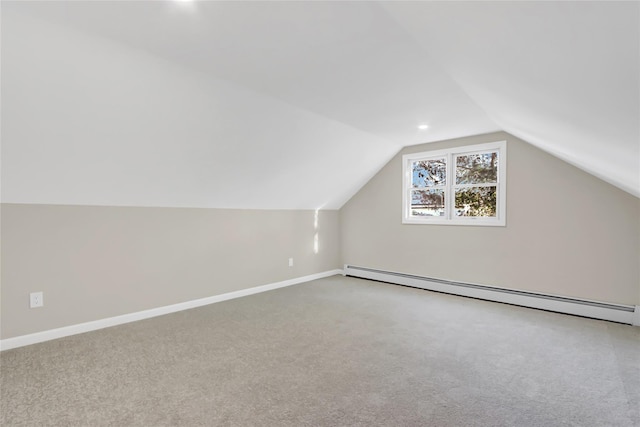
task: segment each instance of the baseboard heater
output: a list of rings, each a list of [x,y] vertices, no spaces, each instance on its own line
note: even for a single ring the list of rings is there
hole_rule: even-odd
[[[451,294],[545,310],[640,326],[640,306],[614,304],[524,291],[509,289],[491,286],[465,283],[374,269],[349,265],[344,265],[344,275],[413,287]]]

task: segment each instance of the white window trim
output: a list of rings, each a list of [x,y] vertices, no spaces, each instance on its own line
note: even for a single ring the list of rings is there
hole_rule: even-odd
[[[456,147],[448,149],[422,152],[403,155],[403,184],[402,188],[403,194],[403,216],[402,223],[407,224],[469,225],[474,226],[506,226],[506,165],[507,154],[506,141]],[[454,216],[454,203],[453,190],[455,186],[455,168],[453,160],[458,155],[469,154],[491,150],[499,152],[497,193],[497,218],[461,217]],[[447,159],[447,169],[445,199],[445,217],[410,217],[410,195],[412,180],[412,172],[411,163],[417,160],[423,160],[443,157]],[[473,187],[482,185],[469,185]]]

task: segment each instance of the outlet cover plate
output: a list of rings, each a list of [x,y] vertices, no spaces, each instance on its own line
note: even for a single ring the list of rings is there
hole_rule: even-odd
[[[43,305],[43,292],[33,292],[31,293],[30,294],[30,308],[35,308],[42,307]]]

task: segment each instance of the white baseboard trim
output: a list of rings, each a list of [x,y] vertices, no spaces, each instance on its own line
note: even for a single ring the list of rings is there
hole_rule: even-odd
[[[483,285],[462,283],[387,271],[378,270],[350,265],[344,265],[344,275],[402,285],[451,294],[539,309],[568,314],[640,326],[640,306],[614,304],[588,300],[509,289]]]
[[[181,303],[156,308],[83,323],[0,340],[0,351],[7,350],[64,337],[87,332],[154,317],[198,307],[237,298],[303,283],[339,274],[343,274],[343,270],[336,269],[274,283],[263,285]]]

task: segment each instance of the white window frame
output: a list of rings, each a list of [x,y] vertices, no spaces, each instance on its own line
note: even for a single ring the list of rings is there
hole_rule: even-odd
[[[507,160],[506,141],[457,147],[447,149],[408,154],[403,156],[403,184],[402,188],[403,194],[403,216],[402,223],[407,224],[470,225],[475,226],[506,226],[506,166]],[[438,159],[446,158],[446,183],[444,187],[445,201],[445,215],[440,217],[436,216],[417,217],[411,215],[412,163],[416,161]],[[455,184],[455,162],[456,156],[473,154],[490,151],[498,151],[498,183],[482,184]],[[477,187],[483,186],[497,186],[496,203],[496,217],[489,218],[483,217],[464,217],[455,215],[455,201],[454,192],[456,188]]]

